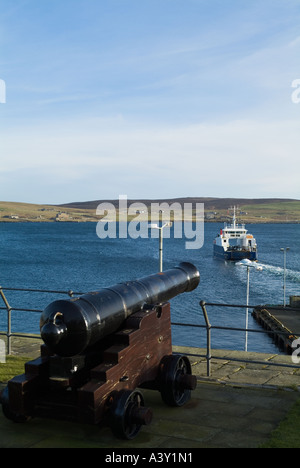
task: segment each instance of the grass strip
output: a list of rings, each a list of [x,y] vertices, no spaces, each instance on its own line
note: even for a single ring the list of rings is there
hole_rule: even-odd
[[[6,359],[6,363],[4,364],[0,364],[0,383],[4,384],[15,376],[20,375],[24,373],[24,367],[25,363],[31,360],[30,358],[22,356],[7,356]]]
[[[279,425],[272,433],[269,441],[262,445],[261,448],[300,448],[300,397],[297,402],[293,406],[285,418],[281,421]]]

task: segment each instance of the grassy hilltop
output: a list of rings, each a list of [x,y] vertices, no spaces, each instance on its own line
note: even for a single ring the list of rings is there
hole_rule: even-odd
[[[145,219],[147,219],[147,211],[142,209],[146,206],[150,213],[151,203],[161,203],[166,202],[170,207],[174,203],[180,203],[182,207],[184,203],[192,203],[193,208],[196,207],[196,203],[204,203],[205,213],[205,220],[209,222],[221,222],[228,221],[231,217],[230,213],[228,209],[233,206],[237,206],[237,214],[238,222],[253,223],[300,223],[300,200],[286,199],[255,199],[211,198],[177,198],[179,199],[157,200],[128,200],[127,203],[128,208],[133,202],[141,206],[141,212],[145,212]],[[0,202],[0,222],[95,222],[99,221],[100,217],[96,215],[96,208],[103,200],[83,202],[76,202],[57,206],[53,205],[44,205],[10,202]],[[118,214],[119,200],[106,200],[115,206]]]
[[[0,222],[44,222],[67,221],[79,222],[92,221],[100,220],[96,216],[95,210],[78,209],[48,205],[44,205],[10,202],[0,202]]]

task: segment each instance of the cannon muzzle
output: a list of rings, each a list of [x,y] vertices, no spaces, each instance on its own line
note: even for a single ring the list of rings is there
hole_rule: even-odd
[[[77,297],[69,300],[58,300],[50,304],[43,312],[40,321],[41,337],[51,352],[60,356],[67,357],[82,353],[88,348],[92,346],[105,337],[118,330],[127,317],[143,308],[146,304],[157,305],[168,301],[177,295],[194,290],[199,285],[200,275],[196,267],[186,262],[172,269],[133,281],[122,283]]]

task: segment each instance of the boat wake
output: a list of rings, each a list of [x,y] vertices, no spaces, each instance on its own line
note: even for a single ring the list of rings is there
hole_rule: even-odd
[[[278,276],[284,276],[284,268],[276,266],[265,264],[261,264],[262,268],[266,271],[273,275]],[[291,281],[294,282],[299,282],[300,284],[300,272],[295,270],[292,270],[287,268],[286,271],[286,279]]]
[[[257,270],[264,271],[274,276],[281,277],[285,276],[284,275],[284,268],[282,267],[267,264],[255,262],[253,262],[247,259],[245,259],[235,264],[237,265],[235,266],[248,266],[253,268]],[[292,282],[299,283],[300,283],[300,271],[293,270],[289,269],[286,269],[286,279]]]

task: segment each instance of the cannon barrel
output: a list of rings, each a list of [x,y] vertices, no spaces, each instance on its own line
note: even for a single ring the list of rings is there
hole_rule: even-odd
[[[63,357],[68,357],[82,353],[88,348],[92,346],[105,337],[118,330],[127,317],[143,308],[146,304],[155,305],[165,302],[182,293],[192,291],[199,285],[200,275],[196,267],[190,263],[184,262],[169,270],[136,280],[122,283],[93,292],[68,300],[58,300],[52,303],[43,311],[40,321],[41,337],[51,352]]]

